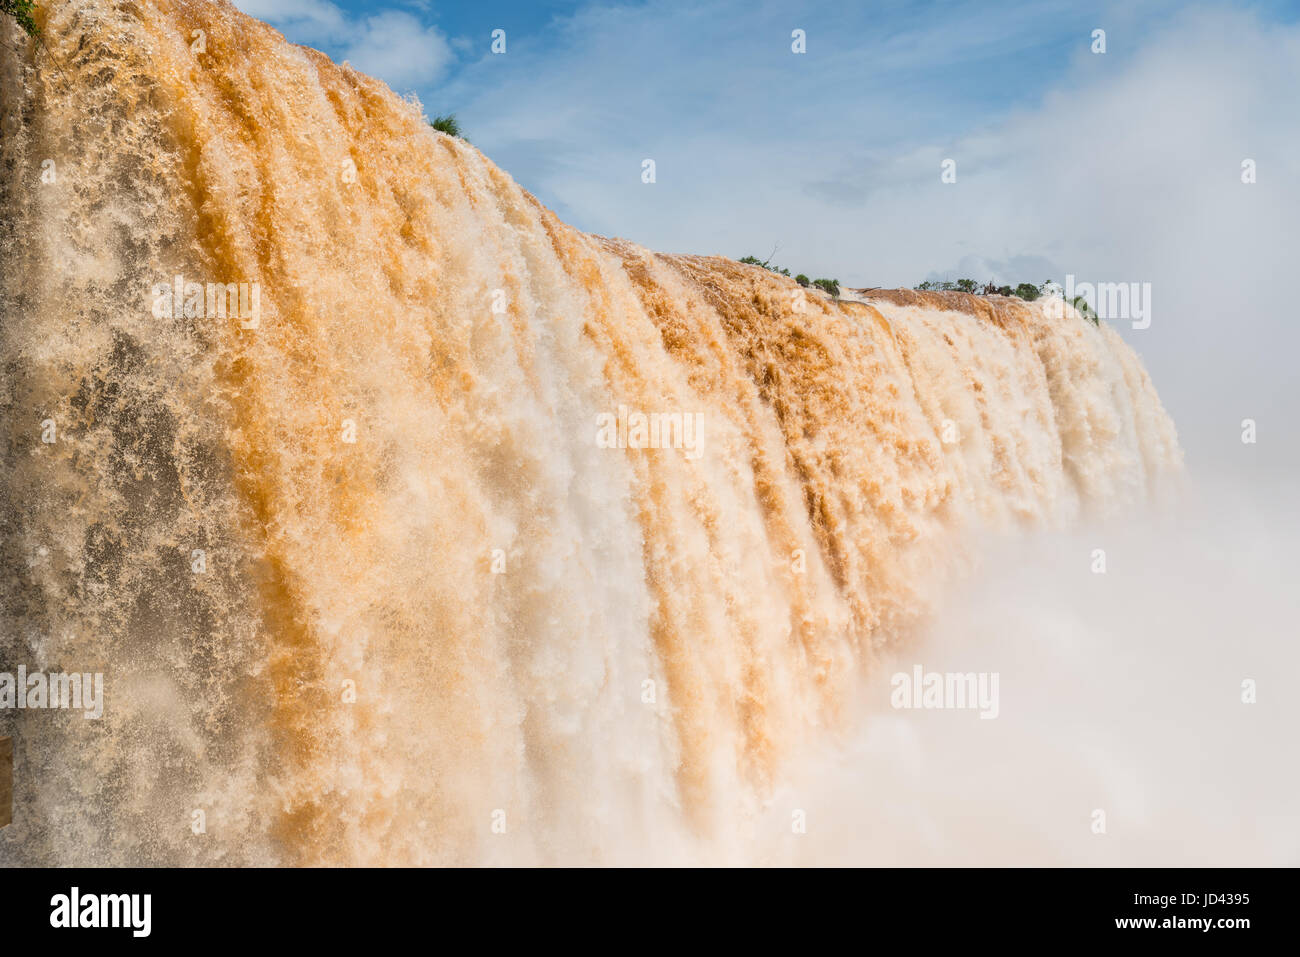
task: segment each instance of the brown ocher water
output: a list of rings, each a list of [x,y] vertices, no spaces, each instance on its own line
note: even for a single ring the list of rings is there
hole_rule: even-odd
[[[838,302],[727,258],[663,254],[570,229],[468,143],[431,131],[419,109],[371,78],[298,46],[224,2],[74,0],[49,6],[45,52],[0,26],[0,280],[4,487],[0,667],[105,673],[103,719],[50,710],[0,711],[0,732],[15,736],[15,823],[0,834],[0,860],[13,863],[364,864],[745,861],[749,827],[801,745],[836,733],[879,652],[906,641],[944,583],[978,560],[977,535],[1056,527],[1147,500],[1181,465],[1175,431],[1138,359],[1113,331],[1037,303],[897,291]],[[682,447],[636,448],[634,415],[677,416],[699,428]],[[220,316],[206,284],[250,284]],[[602,415],[622,419],[625,435],[602,442]]]

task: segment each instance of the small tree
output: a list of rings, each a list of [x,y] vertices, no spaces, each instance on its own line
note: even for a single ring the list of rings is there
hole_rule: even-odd
[[[1031,283],[1020,283],[1015,290],[1015,295],[1024,300],[1029,301],[1035,301],[1039,296],[1039,288]]]
[[[978,287],[976,282],[971,279],[958,279],[955,285],[957,290],[966,293],[975,293]]]
[[[31,37],[38,37],[41,33],[34,20],[33,15],[35,8],[33,0],[0,0],[0,12],[13,18],[22,29]]]
[[[799,274],[794,277],[796,282],[803,287],[807,287],[810,285],[810,281],[809,277],[803,274]]]
[[[840,287],[837,279],[820,278],[812,280],[812,284],[820,288],[835,298],[838,298],[840,294]]]

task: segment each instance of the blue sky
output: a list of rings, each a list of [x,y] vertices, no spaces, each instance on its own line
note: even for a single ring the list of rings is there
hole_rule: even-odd
[[[418,97],[429,115],[455,111],[469,140],[570,224],[665,251],[768,256],[797,272],[838,278],[847,285],[908,286],[928,277],[1037,282],[1073,274],[1081,281],[1153,283],[1153,324],[1146,330],[1116,326],[1145,358],[1193,456],[1240,457],[1237,423],[1245,416],[1286,421],[1300,413],[1291,357],[1300,346],[1282,277],[1293,274],[1300,206],[1300,1],[1071,3],[1066,0],[796,3],[689,0],[440,3],[415,0],[368,4],[344,0],[235,0],[242,9],[274,24],[291,40],[313,46]],[[1300,466],[1300,450],[1292,443],[1256,453]],[[491,31],[506,30],[506,54],[490,53]],[[1240,182],[1241,162],[1258,163],[1257,183]],[[939,179],[943,160],[956,160],[957,183]],[[808,52],[792,54],[790,35],[804,29]],[[640,182],[645,158],[656,161],[657,183]],[[1092,30],[1106,30],[1106,53],[1092,52]]]

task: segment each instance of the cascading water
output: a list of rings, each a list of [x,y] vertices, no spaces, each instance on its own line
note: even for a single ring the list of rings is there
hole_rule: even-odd
[[[103,672],[103,718],[56,710],[0,710],[0,732],[15,737],[14,824],[0,832],[0,861],[72,864],[600,863],[746,860],[754,823],[794,754],[838,727],[879,652],[908,638],[941,583],[975,559],[970,535],[1060,526],[1146,498],[1181,462],[1174,429],[1138,359],[1113,331],[1037,303],[902,291],[837,302],[730,259],[658,254],[570,229],[470,145],[430,130],[418,106],[220,2],[79,0],[50,6],[42,52],[7,23],[0,27],[0,309],[3,463],[0,670]]]

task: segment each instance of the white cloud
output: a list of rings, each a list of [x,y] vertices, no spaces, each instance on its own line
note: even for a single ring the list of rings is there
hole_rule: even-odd
[[[388,11],[368,18],[361,24],[357,35],[347,47],[344,57],[357,69],[382,79],[400,92],[437,81],[454,58],[452,50],[443,34],[436,28],[424,25],[413,15],[399,11]]]
[[[328,43],[346,35],[349,31],[348,17],[340,8],[326,0],[236,0],[236,6],[245,13],[275,25],[283,31],[292,31],[294,42],[313,43]]]
[[[349,61],[356,69],[383,80],[399,92],[404,93],[439,80],[455,57],[444,33],[409,13],[397,10],[386,10],[359,20],[352,20],[344,10],[327,0],[237,0],[238,7],[244,12],[273,24],[294,41],[317,46],[339,59]]]

